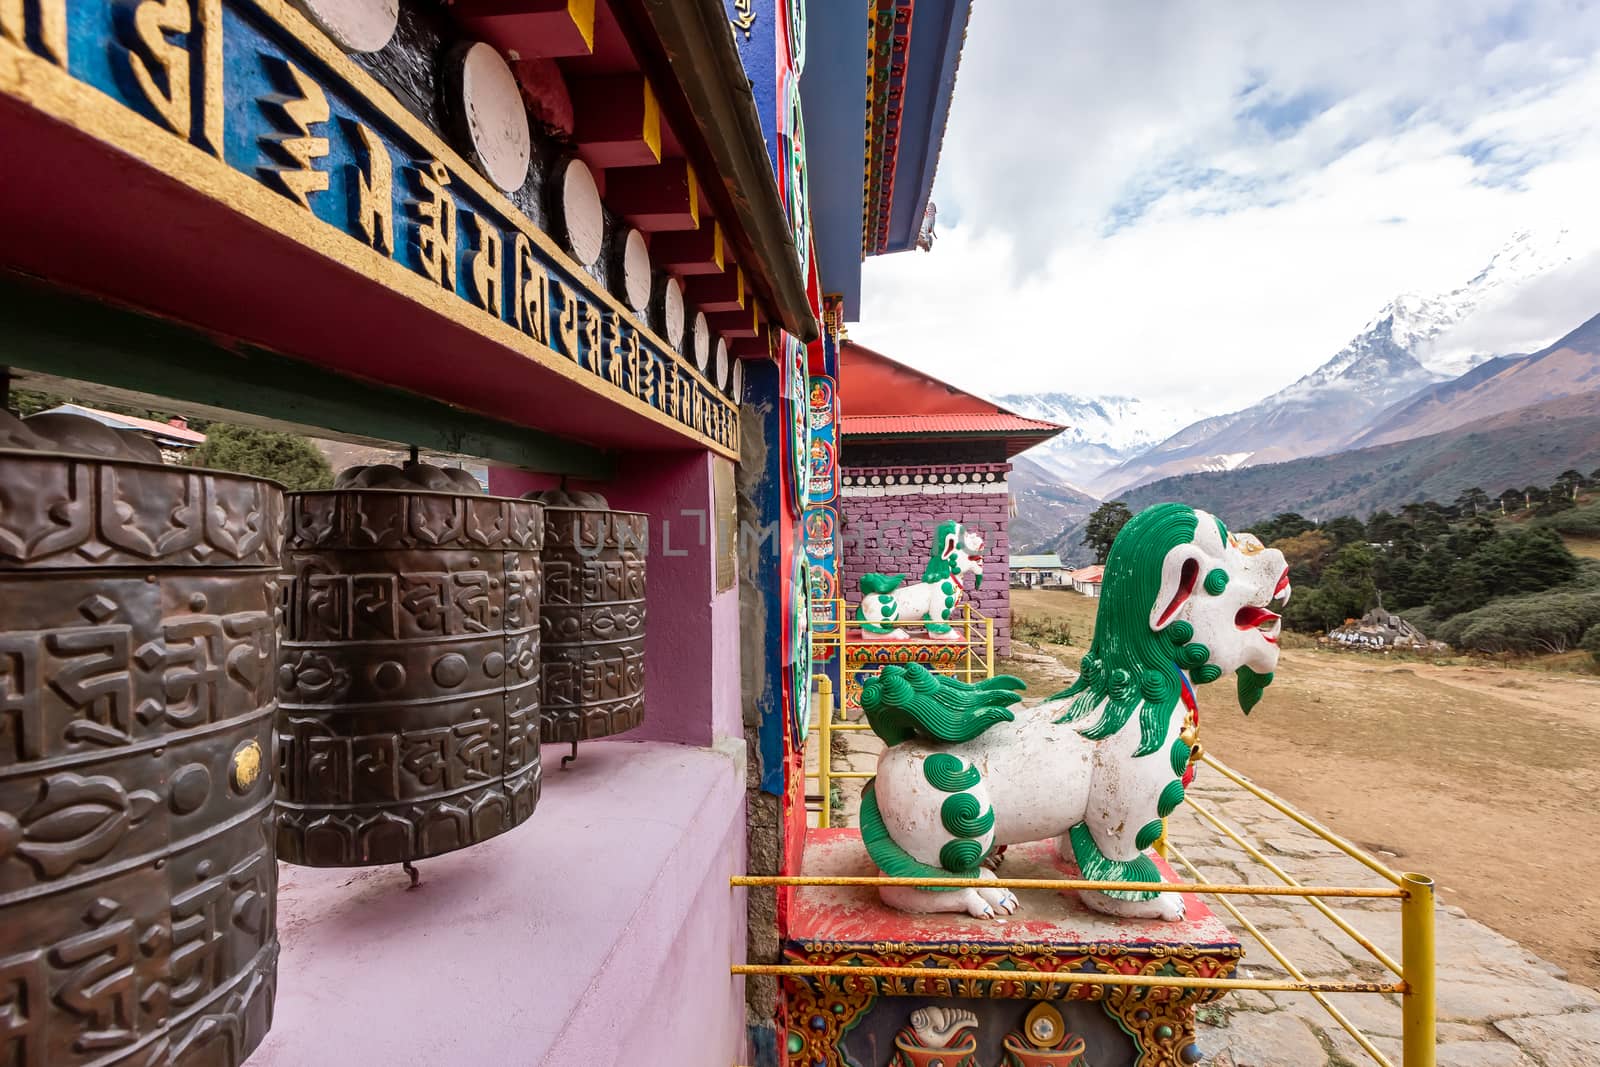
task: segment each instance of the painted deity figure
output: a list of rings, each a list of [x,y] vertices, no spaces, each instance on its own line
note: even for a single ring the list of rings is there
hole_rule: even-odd
[[[1002,676],[972,685],[933,674],[918,664],[887,667],[863,689],[861,702],[870,724],[887,745],[861,797],[862,840],[884,875],[995,879],[987,861],[1004,846],[1055,837],[1060,855],[1073,858],[1085,879],[1150,883],[1162,880],[1147,851],[1161,834],[1164,819],[1183,799],[1198,712],[1193,688],[1235,673],[1239,703],[1246,714],[1257,703],[1276,670],[1281,620],[1273,608],[1289,601],[1290,585],[1284,556],[1248,533],[1232,534],[1214,515],[1170,502],[1146,509],[1127,523],[1109,552],[1092,644],[1074,685],[1033,708],[1016,707],[1024,684]],[[961,912],[986,919],[1014,911],[1018,899],[1006,889],[884,887],[879,891],[888,905],[912,912]],[[1149,891],[1085,891],[1085,904],[1106,914],[1176,921],[1184,915],[1180,894]]]
[[[983,536],[956,521],[947,519],[938,526],[931,544],[932,551],[921,582],[906,584],[907,575],[865,574],[860,580],[861,600],[855,613],[865,633],[904,641],[909,635],[898,623],[921,623],[933,639],[954,640],[960,638],[949,621],[967,593],[969,580],[973,591],[982,586]]]

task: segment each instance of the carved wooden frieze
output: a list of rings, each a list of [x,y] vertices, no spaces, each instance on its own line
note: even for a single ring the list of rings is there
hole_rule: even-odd
[[[277,955],[270,757],[283,496],[275,486],[250,478],[118,457],[145,454],[137,447],[98,456],[59,454],[84,444],[55,433],[38,442],[0,411],[0,438],[47,451],[0,451],[0,1013],[0,1062],[33,1067],[103,1064],[240,1064],[261,1040],[271,1023]]]
[[[318,867],[406,862],[466,847],[515,827],[532,815],[540,794],[539,713],[541,546],[544,528],[537,503],[447,492],[340,489],[290,495],[283,652],[278,673],[279,850],[283,860]]]
[[[621,733],[639,725],[644,719],[645,565],[649,517],[641,513],[609,510],[601,499],[585,493],[586,500],[559,494],[574,506],[557,506],[558,495],[551,494],[545,505],[544,559],[545,581],[540,617],[543,688],[542,740],[553,743],[569,743]]]

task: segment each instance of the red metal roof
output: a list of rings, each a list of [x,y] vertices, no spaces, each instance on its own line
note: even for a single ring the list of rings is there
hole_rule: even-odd
[[[56,409],[86,416],[107,425],[118,428],[136,430],[155,436],[195,445],[203,444],[206,440],[206,435],[183,426],[142,418],[113,413],[74,404],[65,404]]]
[[[981,433],[990,434],[1039,433],[1052,436],[1066,428],[1059,425],[1006,412],[986,413],[843,416],[840,429],[844,435],[957,434]]]

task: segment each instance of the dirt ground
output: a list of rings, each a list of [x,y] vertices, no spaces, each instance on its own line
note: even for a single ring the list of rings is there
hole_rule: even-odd
[[[1391,865],[1434,876],[1442,899],[1569,970],[1573,980],[1600,988],[1600,732],[1600,679],[1527,668],[1401,661],[1360,653],[1286,647],[1273,685],[1248,719],[1240,713],[1227,679],[1201,689],[1201,738],[1208,751],[1353,840],[1394,854]],[[1071,626],[1071,641],[1043,645],[1075,667],[1092,634],[1093,600],[1068,592],[1012,590],[1013,617],[1064,620]],[[1583,889],[1565,883],[1587,879]]]

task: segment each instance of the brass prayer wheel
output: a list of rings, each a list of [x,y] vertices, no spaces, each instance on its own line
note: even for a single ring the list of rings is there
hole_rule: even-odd
[[[540,795],[539,702],[542,510],[536,502],[486,496],[467,473],[420,464],[355,468],[341,474],[333,490],[290,494],[284,632],[279,679],[278,852],[285,861],[312,866],[352,866],[407,862],[464,848],[512,829],[532,815]]]
[[[283,501],[279,487],[253,477],[163,464],[154,442],[78,416],[46,413],[21,422],[0,409],[0,1062],[29,1065],[241,1064],[270,1027],[277,963],[270,757]]]
[[[544,505],[545,582],[540,614],[543,697],[541,735],[544,742],[576,745],[580,741],[618,734],[639,726],[644,718],[645,561],[648,537],[648,517],[645,513],[611,510],[600,494],[559,491],[530,494]]]

